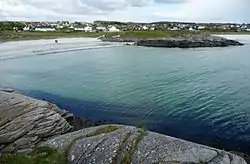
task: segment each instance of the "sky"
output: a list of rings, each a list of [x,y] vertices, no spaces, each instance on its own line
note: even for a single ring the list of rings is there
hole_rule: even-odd
[[[54,21],[59,20],[80,21],[91,22],[95,20],[107,20],[126,21],[143,22],[166,21],[176,21],[199,22],[223,22],[250,23],[250,0],[0,0],[0,20],[3,21],[7,20],[30,21]]]

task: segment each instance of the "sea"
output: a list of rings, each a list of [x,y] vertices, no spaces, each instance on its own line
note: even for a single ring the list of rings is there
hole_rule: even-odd
[[[243,47],[203,48],[186,49],[172,48],[155,48],[130,46],[114,43],[105,43],[92,39],[59,39],[58,45],[52,40],[29,41],[0,43],[0,87],[12,88],[25,95],[55,103],[60,107],[80,117],[85,117],[94,121],[101,121],[105,124],[113,123],[131,125],[145,128],[149,130],[194,142],[228,150],[250,152],[250,36],[224,36],[245,43]]]

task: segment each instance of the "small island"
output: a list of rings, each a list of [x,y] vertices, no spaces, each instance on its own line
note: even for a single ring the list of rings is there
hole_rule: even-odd
[[[116,42],[125,42],[127,46],[132,44],[127,44],[127,42],[131,42],[134,44],[133,45],[149,47],[155,47],[176,48],[188,48],[209,47],[218,47],[239,46],[243,46],[244,44],[239,42],[235,40],[232,40],[217,36],[209,35],[197,34],[194,34],[190,35],[182,35],[174,37],[169,37],[143,38],[139,37],[123,36],[119,35],[115,36],[104,36],[101,38],[99,38],[103,41]]]

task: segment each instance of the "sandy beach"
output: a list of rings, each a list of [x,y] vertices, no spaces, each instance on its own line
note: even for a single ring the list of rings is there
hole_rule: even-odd
[[[106,48],[117,46],[121,46],[121,44],[113,43],[105,43],[101,41],[96,38],[59,38],[61,39],[57,39],[59,43],[55,43],[55,39],[29,40],[31,41],[17,41],[2,43],[0,45],[0,60],[4,60],[23,57],[31,56],[36,55],[41,55],[57,53],[70,51],[85,50],[89,49]]]

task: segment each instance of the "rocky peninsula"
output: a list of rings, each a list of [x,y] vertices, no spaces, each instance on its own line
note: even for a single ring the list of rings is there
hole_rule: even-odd
[[[131,164],[142,163],[146,164],[159,163],[165,163],[172,164],[176,163],[195,164],[205,163],[212,164],[246,164],[243,158],[225,151],[167,136],[130,126],[118,125],[105,125],[81,129],[76,132],[71,123],[74,116],[66,111],[61,109],[55,105],[45,101],[38,100],[13,92],[0,91],[0,153],[1,151],[0,163],[6,164],[10,161],[26,159],[28,161],[47,161],[47,163],[53,163],[88,164],[92,163],[101,164]],[[25,155],[21,156],[20,153]]]
[[[122,37],[119,35],[115,36],[109,37],[104,36],[100,38],[102,41],[115,42],[131,42],[135,45],[140,46],[151,47],[155,47],[176,48],[188,48],[209,47],[219,47],[238,46],[243,46],[244,44],[239,42],[235,40],[232,40],[217,36],[207,35],[188,35],[180,36],[172,38],[150,38],[144,39],[136,37]]]

